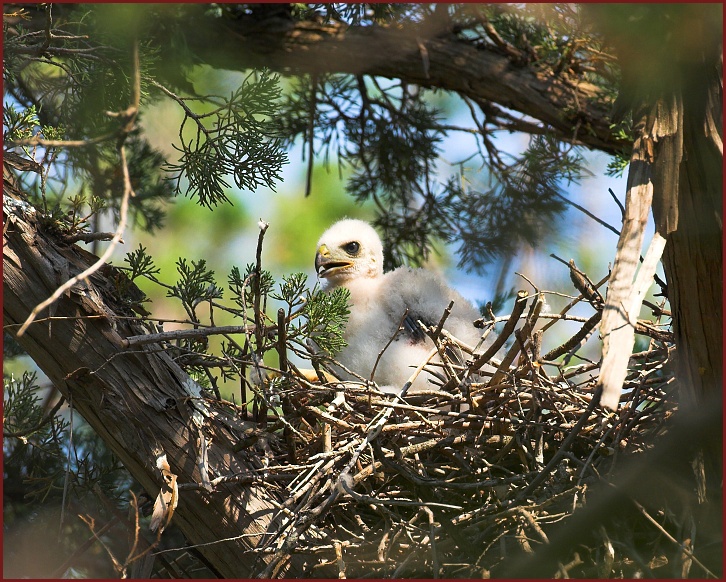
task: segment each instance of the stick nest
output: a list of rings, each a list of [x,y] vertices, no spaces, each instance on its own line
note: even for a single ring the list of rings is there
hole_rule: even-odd
[[[596,329],[603,302],[595,286],[571,264],[572,279],[581,294],[561,314],[543,314],[543,293],[521,293],[499,336],[497,355],[482,368],[474,354],[464,366],[446,360],[446,343],[454,340],[433,328],[429,330],[444,358],[442,388],[397,398],[360,383],[314,385],[304,381],[280,390],[285,438],[271,439],[270,481],[283,499],[281,517],[263,545],[272,558],[261,576],[279,576],[287,560],[302,560],[310,577],[486,577],[506,571],[508,560],[531,553],[548,541],[548,532],[588,501],[588,488],[611,475],[622,457],[641,454],[652,446],[675,407],[669,363],[673,340],[657,321],[639,322],[638,332],[650,336],[647,349],[633,355],[618,410],[613,413],[599,407],[596,382],[600,364],[577,358],[577,352]],[[657,568],[658,564],[638,562],[631,531],[626,541],[611,543],[620,534],[602,529],[591,533],[569,563],[561,563],[551,576],[630,577]],[[595,311],[591,318],[574,318],[580,327],[570,339],[542,356],[540,349],[573,304],[586,299]]]

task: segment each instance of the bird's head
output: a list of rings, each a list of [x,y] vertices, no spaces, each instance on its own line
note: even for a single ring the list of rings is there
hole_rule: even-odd
[[[381,240],[375,230],[366,222],[353,219],[345,219],[336,223],[323,233],[318,242],[315,260],[316,274],[325,280],[328,287],[335,287],[357,278],[375,278],[383,275],[383,252]]]

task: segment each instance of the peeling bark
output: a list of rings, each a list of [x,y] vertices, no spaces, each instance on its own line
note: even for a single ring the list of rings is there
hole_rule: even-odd
[[[673,329],[678,352],[677,365],[679,393],[684,410],[692,411],[704,406],[722,407],[723,370],[723,156],[721,126],[723,91],[721,58],[715,70],[710,71],[706,85],[699,95],[684,99],[683,150],[687,153],[673,173],[678,180],[677,211],[677,227],[669,234],[663,260],[673,321]],[[702,503],[708,498],[720,498],[722,494],[723,462],[723,447],[720,441],[707,442],[693,461]],[[657,222],[664,212],[657,214],[653,207]],[[718,118],[718,126],[712,123]]]
[[[137,322],[118,318],[124,311],[107,292],[109,266],[77,285],[36,320],[17,341],[153,498],[158,493],[162,480],[155,461],[164,452],[174,473],[179,476],[179,485],[203,482],[198,466],[202,434],[212,441],[208,451],[210,478],[253,471],[262,467],[255,449],[234,452],[234,448],[242,439],[245,424],[230,407],[200,397],[199,388],[166,353],[148,346],[124,350],[122,338],[146,332]],[[251,536],[198,548],[225,578],[250,577],[264,562],[254,566],[256,553],[244,553],[255,546],[270,525],[276,510],[271,494],[258,479],[256,485],[220,484],[210,494],[201,489],[182,489],[173,523],[179,526],[191,544],[203,544],[246,534]],[[4,193],[3,277],[4,281],[3,319],[6,330],[13,336],[34,306],[49,296],[59,284],[87,267],[93,256],[78,247],[60,244],[39,229],[32,207]],[[297,575],[294,564],[286,575]]]
[[[716,406],[721,409],[723,372],[722,368],[723,332],[722,284],[723,278],[723,146],[722,142],[723,72],[722,7],[716,4],[622,6],[612,13],[610,7],[588,5],[592,17],[599,22],[617,50],[623,75],[622,92],[633,109],[643,108],[650,113],[647,123],[639,129],[635,139],[649,138],[652,163],[650,176],[653,186],[653,215],[657,230],[667,239],[663,260],[677,352],[676,374],[683,413],[693,414],[702,407]],[[694,451],[693,466],[702,503],[709,497],[720,500],[722,490],[722,442],[707,442],[701,451]]]

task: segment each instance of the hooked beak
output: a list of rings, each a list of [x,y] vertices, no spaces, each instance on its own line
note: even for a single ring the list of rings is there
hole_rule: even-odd
[[[315,267],[317,275],[322,278],[325,278],[330,276],[341,270],[346,269],[354,264],[350,261],[336,259],[331,253],[327,246],[323,244],[318,249],[315,258]]]

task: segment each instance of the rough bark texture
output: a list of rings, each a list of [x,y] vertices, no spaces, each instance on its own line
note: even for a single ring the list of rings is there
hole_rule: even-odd
[[[677,211],[677,227],[671,232],[664,259],[671,308],[674,314],[676,341],[682,351],[679,359],[686,403],[694,404],[701,401],[709,394],[720,389],[722,372],[722,343],[714,340],[722,335],[722,229],[723,157],[720,134],[709,131],[709,119],[720,116],[722,93],[722,82],[720,69],[714,72],[709,83],[698,100],[691,98],[684,103],[683,149],[687,154],[676,167],[676,178],[678,182]],[[653,208],[657,220],[666,211]],[[659,182],[667,180],[671,172],[666,172]]]
[[[678,180],[677,211],[677,227],[670,233],[663,260],[678,352],[678,371],[680,395],[686,410],[706,406],[722,407],[723,357],[723,206],[723,158],[721,128],[722,94],[721,62],[704,77],[706,81],[699,92],[684,98],[682,134],[684,156],[675,170],[671,169],[656,179],[656,185],[674,173]],[[703,495],[720,496],[722,484],[722,443],[714,440],[704,451],[703,468],[696,471],[701,474],[699,488],[705,489]],[[663,220],[667,209],[654,207],[656,221]]]
[[[723,102],[722,57],[722,8],[715,4],[661,6],[657,5],[620,6],[588,5],[586,10],[616,49],[623,76],[620,98],[625,107],[648,112],[648,124],[636,131],[650,142],[650,156],[652,160],[653,210],[656,227],[669,240],[663,256],[679,357],[679,381],[685,401],[693,404],[708,401],[720,391],[722,370],[722,196],[723,176],[722,113]]]
[[[677,350],[677,374],[679,394],[687,413],[705,407],[722,408],[722,361],[723,339],[722,309],[723,179],[722,111],[723,105],[722,6],[717,4],[588,6],[585,10],[616,49],[622,73],[619,101],[634,110],[646,109],[651,112],[649,124],[637,135],[650,139],[651,145],[654,220],[658,231],[667,238],[663,261]],[[693,463],[703,509],[708,499],[720,502],[722,487],[722,442],[713,441],[694,453]]]
[[[137,323],[116,318],[123,310],[104,289],[109,284],[108,271],[95,274],[90,282],[77,285],[31,325],[18,342],[112,450],[152,497],[157,495],[161,482],[155,459],[164,452],[180,483],[201,483],[199,468],[200,432],[192,417],[202,420],[204,436],[212,441],[209,450],[210,478],[260,469],[259,455],[253,451],[232,452],[240,441],[245,424],[228,409],[199,397],[198,386],[163,352],[148,346],[124,351],[120,339],[145,332]],[[3,277],[4,281],[3,313],[5,329],[13,335],[33,308],[52,293],[58,285],[90,265],[89,254],[77,247],[60,244],[39,230],[33,212],[26,204],[4,195]],[[173,523],[179,526],[192,544],[214,542],[223,538],[265,532],[276,510],[262,484],[252,485],[219,485],[212,494],[202,490],[182,490]],[[255,554],[244,552],[260,540],[253,536],[199,548],[221,575],[232,578],[250,576],[254,571]]]

